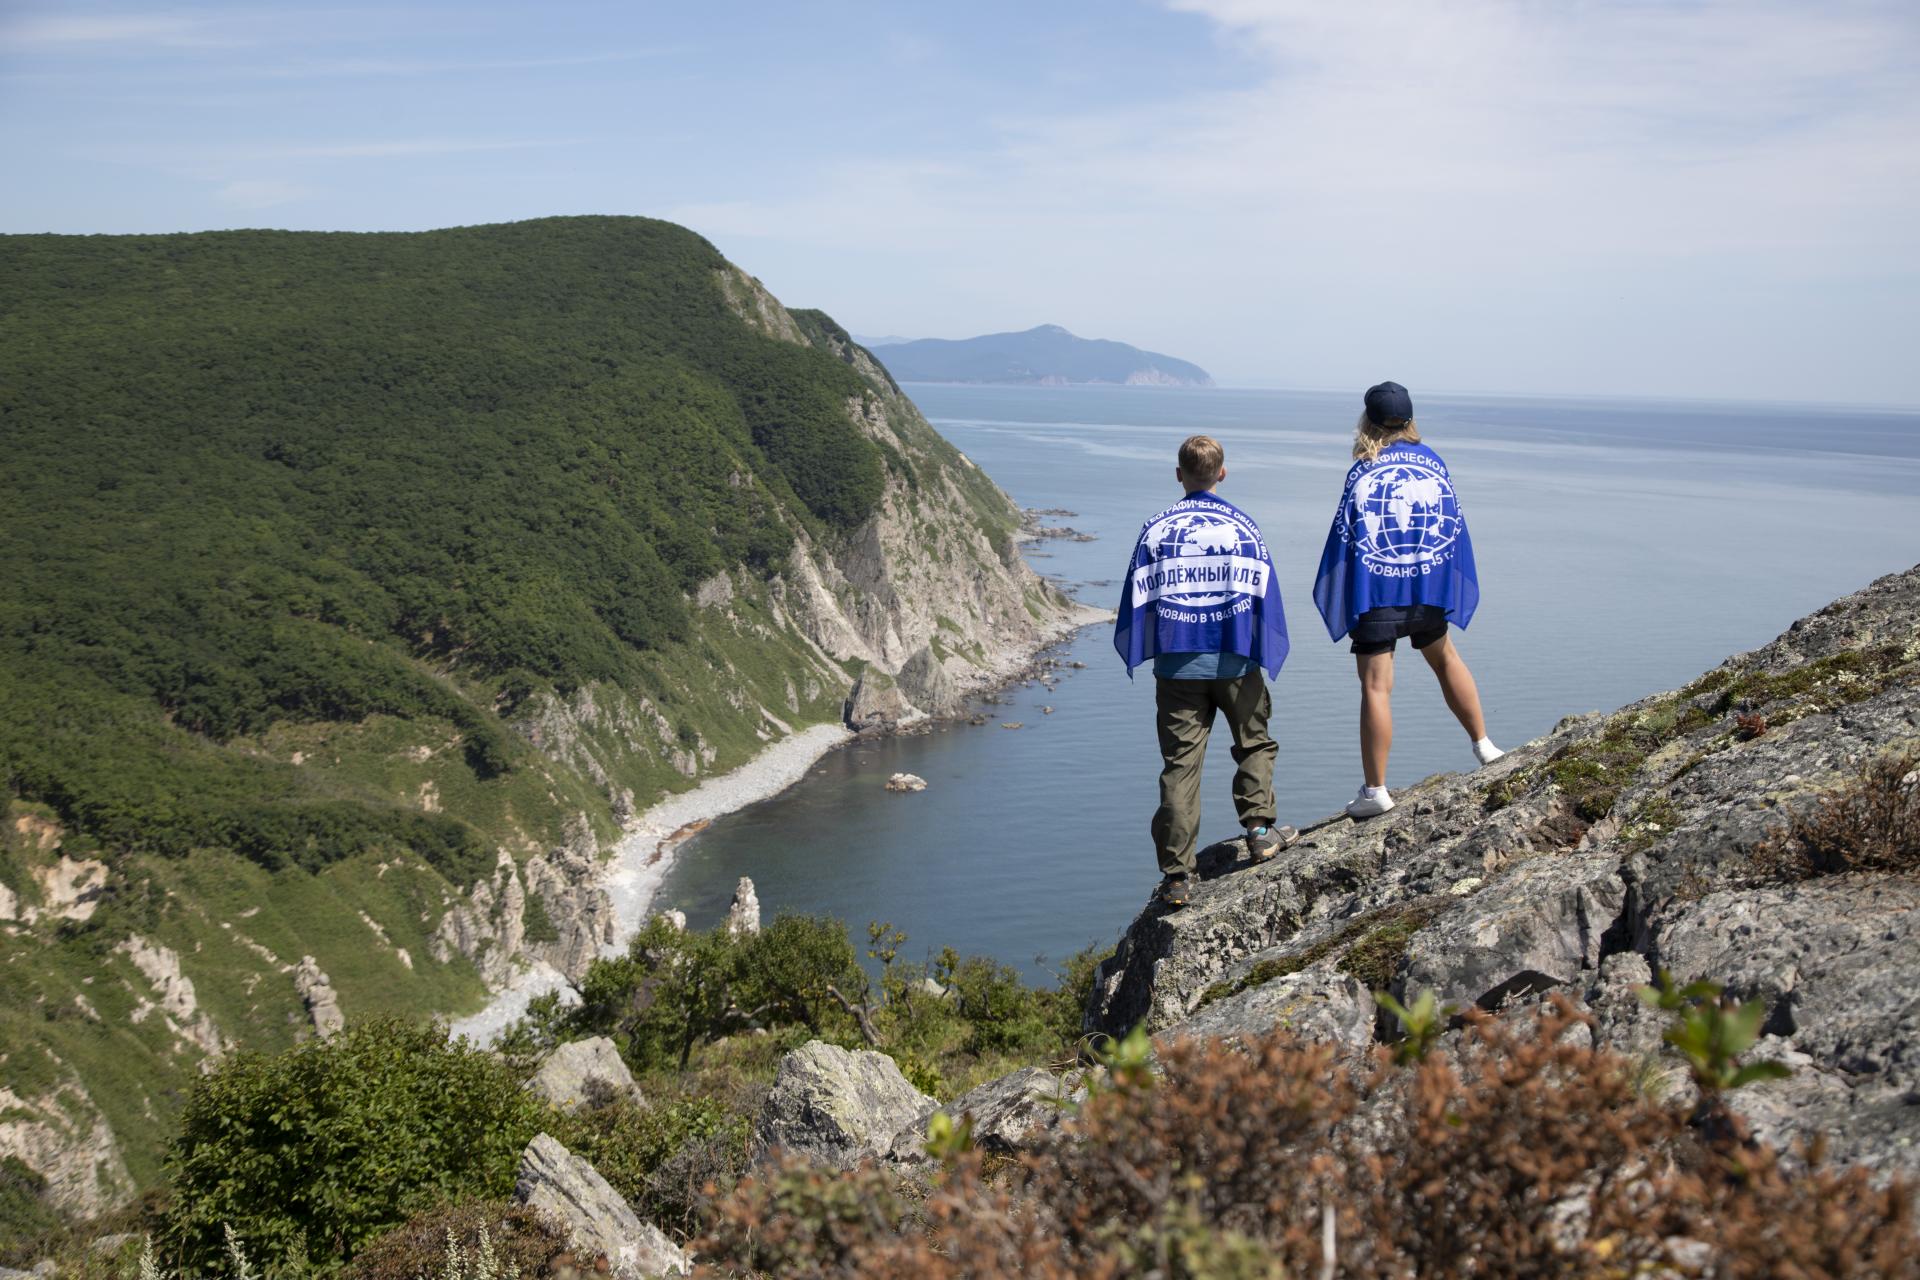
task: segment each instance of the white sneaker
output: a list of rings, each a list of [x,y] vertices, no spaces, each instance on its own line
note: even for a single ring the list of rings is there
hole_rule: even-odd
[[[1472,750],[1480,766],[1489,765],[1502,758],[1506,753],[1496,747],[1490,739],[1484,737],[1472,743]]]
[[[1363,786],[1359,791],[1355,799],[1347,804],[1344,811],[1353,819],[1363,819],[1381,815],[1395,808],[1395,803],[1387,790],[1384,786],[1376,788]]]

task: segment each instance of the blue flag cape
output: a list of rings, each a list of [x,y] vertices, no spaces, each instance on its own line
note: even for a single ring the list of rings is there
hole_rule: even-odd
[[[1290,648],[1279,583],[1257,522],[1214,493],[1194,493],[1146,522],[1137,541],[1122,591],[1113,641],[1131,676],[1134,668],[1161,653],[1209,652],[1234,653],[1254,660],[1272,676],[1277,675]]]
[[[1468,528],[1445,463],[1425,444],[1403,443],[1388,447],[1372,462],[1358,462],[1349,470],[1322,556],[1314,590],[1314,599],[1334,641],[1348,634],[1361,614],[1378,607],[1436,606],[1444,609],[1450,621],[1463,628],[1469,624],[1480,598]]]

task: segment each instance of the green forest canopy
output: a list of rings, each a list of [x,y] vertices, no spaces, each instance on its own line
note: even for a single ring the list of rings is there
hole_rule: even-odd
[[[880,501],[886,463],[845,411],[873,388],[831,354],[765,337],[731,312],[717,282],[728,264],[698,235],[657,220],[594,216],[406,234],[235,232],[120,237],[0,236],[0,557],[0,768],[9,794],[53,804],[69,827],[113,850],[230,846],[267,863],[330,859],[390,839],[447,868],[491,862],[457,819],[304,796],[286,767],[216,748],[281,720],[353,720],[375,713],[440,716],[458,725],[476,774],[508,770],[518,749],[493,713],[530,689],[604,680],[646,685],[639,655],[687,635],[686,591],[722,569],[780,564],[800,527],[820,533],[857,526]]]

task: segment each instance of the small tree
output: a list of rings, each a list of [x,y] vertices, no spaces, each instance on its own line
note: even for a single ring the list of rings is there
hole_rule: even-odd
[[[510,1190],[518,1157],[539,1126],[543,1108],[502,1061],[463,1042],[449,1043],[442,1028],[382,1020],[356,1025],[332,1041],[315,1041],[274,1056],[246,1052],[232,1057],[195,1089],[166,1159],[173,1194],[165,1216],[165,1244],[183,1273],[215,1272],[226,1267],[226,1232],[230,1226],[269,1272],[303,1260],[324,1271],[348,1259],[372,1237],[435,1204],[464,1197],[503,1196]]]

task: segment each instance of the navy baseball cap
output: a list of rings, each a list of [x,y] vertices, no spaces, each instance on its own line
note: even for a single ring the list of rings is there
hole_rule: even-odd
[[[1413,418],[1413,408],[1409,392],[1397,382],[1386,381],[1367,389],[1364,398],[1365,411],[1369,422],[1377,426],[1383,426],[1390,422],[1401,421]]]

